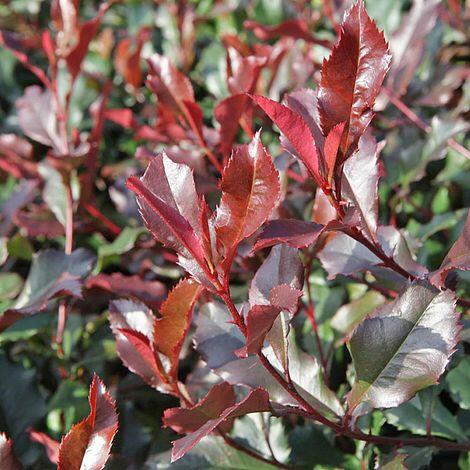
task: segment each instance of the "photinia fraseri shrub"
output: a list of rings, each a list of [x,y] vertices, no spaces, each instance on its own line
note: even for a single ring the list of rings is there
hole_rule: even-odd
[[[127,343],[119,352],[125,364],[158,389],[170,378],[171,392],[180,398],[183,407],[165,412],[164,424],[187,436],[174,442],[172,460],[177,460],[214,429],[224,438],[231,418],[249,413],[270,411],[274,415],[298,414],[328,426],[337,433],[366,441],[402,445],[407,441],[364,434],[356,425],[357,418],[373,409],[397,407],[428,386],[435,384],[443,373],[456,346],[460,329],[455,294],[444,286],[446,267],[463,267],[453,260],[455,250],[463,257],[469,241],[458,240],[438,273],[431,275],[413,259],[399,230],[378,224],[378,145],[368,128],[373,117],[373,107],[392,59],[383,35],[369,17],[362,2],[357,2],[346,12],[337,44],[323,63],[318,91],[302,90],[287,96],[285,105],[258,95],[251,97],[280,129],[285,148],[304,164],[312,178],[336,212],[326,224],[285,219],[271,220],[254,245],[254,250],[273,245],[271,253],[253,278],[248,301],[237,307],[231,298],[230,275],[240,244],[257,232],[279,203],[280,181],[271,157],[262,146],[259,131],[249,143],[235,149],[222,170],[220,202],[213,211],[197,193],[190,167],[173,162],[165,153],[153,157],[142,179],[130,177],[126,185],[136,193],[141,215],[155,239],[178,253],[178,262],[213,299],[204,301],[205,308],[216,308],[220,316],[211,315],[212,324],[207,323],[205,310],[200,312],[195,342],[207,365],[221,380],[196,404],[175,376],[164,375],[163,358],[174,370],[175,349],[164,346],[168,336],[159,338],[159,325],[168,318],[164,308],[158,320],[142,306],[113,304],[111,322],[118,341]],[[326,233],[330,233],[320,252],[320,260],[331,277],[370,270],[379,281],[389,278],[398,292],[397,298],[367,316],[348,334],[348,346],[354,365],[354,379],[344,408],[328,387],[316,360],[297,350],[291,328],[302,292],[303,270],[296,249],[309,247]],[[186,322],[174,321],[186,335],[193,303],[180,305],[179,315],[186,315]],[[243,399],[237,405],[232,387],[239,386]],[[129,323],[137,314],[151,324]],[[177,109],[190,116],[185,100]],[[125,317],[129,330],[116,327]],[[184,98],[183,89],[171,91]],[[222,326],[230,319],[234,326]],[[152,383],[151,370],[158,382]],[[426,445],[425,439],[413,444]]]
[[[372,467],[423,468],[435,457],[466,469],[468,396],[467,318],[469,222],[466,180],[469,153],[458,141],[465,130],[465,71],[457,47],[437,35],[444,27],[454,42],[465,32],[464,17],[455,1],[445,7],[437,2],[397,2],[388,16],[373,2],[346,2],[286,3],[281,10],[260,0],[237,6],[229,2],[165,2],[157,3],[55,1],[33,21],[22,15],[19,27],[0,32],[1,55],[20,64],[15,92],[5,98],[8,119],[0,134],[0,345],[0,376],[10,378],[0,386],[0,467],[77,468],[131,467],[182,468],[345,468]],[[115,401],[96,374],[109,384]]]

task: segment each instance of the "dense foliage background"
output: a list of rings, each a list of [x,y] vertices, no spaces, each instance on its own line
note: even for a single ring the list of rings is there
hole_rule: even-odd
[[[167,468],[173,431],[162,427],[162,412],[179,401],[152,388],[124,367],[116,352],[115,339],[108,320],[108,304],[111,299],[134,297],[157,309],[184,273],[171,250],[164,249],[144,228],[133,194],[124,185],[128,176],[142,173],[151,154],[164,148],[170,157],[193,168],[198,189],[213,208],[219,198],[216,163],[225,161],[233,143],[248,143],[251,133],[263,126],[262,139],[281,174],[283,202],[277,209],[277,216],[323,222],[326,210],[305,170],[280,146],[277,128],[254,106],[246,114],[239,129],[228,130],[240,92],[256,92],[280,102],[286,92],[302,88],[316,88],[323,59],[337,39],[337,27],[352,2],[337,0],[290,1],[286,0],[117,1],[111,5],[90,1],[7,0],[0,5],[0,64],[0,310],[23,309],[14,322],[0,316],[0,429],[13,440],[15,453],[26,468],[51,468],[44,446],[30,439],[29,428],[42,432],[57,440],[89,413],[88,391],[94,372],[99,375],[118,404],[119,426],[108,468]],[[470,162],[464,139],[469,127],[469,6],[456,0],[367,0],[366,8],[389,42],[394,61],[375,107],[377,112],[372,125],[380,150],[379,221],[400,228],[415,259],[431,271],[437,269],[464,227],[470,200]],[[300,346],[325,364],[331,388],[344,398],[352,378],[351,359],[343,340],[363,317],[394,296],[393,285],[378,284],[372,276],[352,269],[349,276],[314,256],[321,247],[301,250],[307,273],[300,310],[293,321]],[[263,454],[302,468],[372,468],[392,460],[396,466],[469,469],[470,456],[455,450],[403,447],[398,457],[387,448],[335,435],[330,429],[299,418],[269,418],[260,412],[236,421],[231,437]],[[397,408],[370,413],[361,427],[387,436],[432,435],[459,441],[470,440],[468,301],[457,307],[463,314],[461,338],[447,371],[437,386],[432,386]],[[189,78],[203,113],[204,139],[178,117],[159,114],[158,93],[144,83],[152,54],[162,54]],[[177,468],[256,468],[265,464],[235,452],[201,446],[191,458],[171,465]],[[241,247],[231,278],[234,301],[245,301],[251,279],[269,251],[248,254],[255,239]],[[57,88],[57,97],[67,104],[67,123],[59,117],[34,68],[42,69]],[[74,74],[64,58],[82,34],[90,37],[89,49]],[[188,339],[183,349],[179,375],[186,378],[200,360]],[[470,296],[469,272],[460,271],[446,279],[462,300]],[[100,5],[102,18],[93,34],[79,26],[96,16]],[[51,31],[57,47],[48,51],[42,31]],[[255,72],[242,59],[257,55],[259,71]],[[73,259],[59,259],[57,252],[70,252],[70,242],[77,251]],[[192,389],[197,391],[198,375],[191,376]],[[67,4],[77,14],[63,16]],[[232,96],[226,109],[219,104]],[[174,92],[178,79],[168,85]]]

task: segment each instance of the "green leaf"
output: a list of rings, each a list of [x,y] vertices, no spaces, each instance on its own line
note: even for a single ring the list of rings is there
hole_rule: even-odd
[[[342,306],[337,312],[331,320],[331,326],[343,335],[349,334],[363,319],[363,318],[385,302],[385,297],[381,294],[375,291],[368,291],[361,297],[349,303]]]
[[[14,442],[15,453],[22,459],[23,463],[29,460],[28,455],[31,455],[34,451],[26,431],[29,426],[35,425],[37,421],[43,417],[45,412],[45,404],[43,396],[40,393],[37,384],[34,370],[27,370],[20,366],[12,363],[8,360],[3,352],[0,352],[0,392],[0,429],[4,430]]]
[[[400,430],[407,430],[419,435],[426,435],[426,426],[425,411],[419,398],[417,396],[408,402],[396,408],[384,411],[388,423],[395,426]],[[431,422],[431,428],[433,435],[461,441],[467,440],[465,434],[454,416],[444,407],[440,401],[436,401],[433,411]]]
[[[145,464],[149,468],[161,469],[202,470],[216,469],[249,470],[275,470],[276,467],[258,460],[250,456],[227,445],[221,437],[212,435],[204,437],[191,451],[187,452],[185,456],[174,463],[170,463],[170,451],[166,452],[150,457]]]
[[[320,426],[312,425],[297,425],[289,434],[289,442],[292,448],[291,458],[291,462],[300,468],[311,469],[318,465],[323,465],[335,468],[343,468],[343,453],[334,445],[332,436],[326,437],[324,430]]]
[[[82,279],[88,275],[92,267],[94,256],[88,251],[84,249],[77,249],[72,254],[68,255],[62,252],[54,250],[44,250],[35,255],[29,274],[22,291],[14,306],[14,310],[24,314],[33,314],[45,308],[50,299],[59,295],[64,292],[77,297],[81,296],[81,289]]]
[[[50,400],[47,407],[49,414],[59,414],[60,419],[55,421],[54,416],[48,416],[48,423],[51,430],[59,434],[63,434],[69,430],[73,424],[83,419],[87,416],[89,410],[88,399],[88,389],[83,383],[69,379],[61,381],[55,393]],[[58,428],[56,424],[59,424]]]
[[[141,234],[147,231],[142,227],[135,228],[131,227],[125,227],[116,239],[111,243],[103,244],[98,247],[98,260],[92,274],[98,274],[114,255],[121,255],[129,251],[134,247],[135,243]]]
[[[470,381],[470,357],[464,357],[457,366],[448,373],[446,380],[449,389],[454,400],[459,404],[460,408],[466,409],[470,409],[470,389],[469,385]]]
[[[356,381],[348,397],[348,404],[354,415],[359,416],[375,408],[387,408],[397,406],[409,399],[419,390],[435,383],[443,372],[455,347],[459,330],[458,315],[455,310],[455,298],[450,291],[440,292],[425,281],[414,281],[399,298],[380,309],[375,315],[364,320],[355,330],[349,344],[356,374]]]
[[[241,417],[235,421],[231,435],[244,446],[248,447],[271,459],[271,449],[278,461],[285,463],[288,459],[290,454],[290,448],[287,439],[287,435],[281,418],[271,417],[269,413],[254,413]]]
[[[45,162],[41,162],[38,166],[39,172],[45,182],[42,197],[58,220],[64,227],[66,226],[67,196],[67,191],[62,179],[61,174],[51,166]]]
[[[245,345],[245,340],[235,325],[229,322],[230,318],[226,309],[221,303],[212,302],[204,305],[197,321],[197,330],[194,338],[198,350],[209,367],[213,372],[231,384],[243,384],[252,388],[261,387],[267,390],[271,400],[282,405],[299,406],[298,402],[265,370],[257,356],[250,356],[245,359],[240,359],[235,352]],[[307,354],[298,348],[295,342],[293,333],[291,332],[288,349],[289,355],[288,359],[291,378],[294,386],[302,397],[323,413],[342,415],[343,411],[338,399],[334,393],[324,384],[321,369],[315,358]],[[271,348],[267,347],[263,351],[267,358],[278,372],[283,375],[283,367]]]
[[[32,259],[34,252],[33,248],[29,240],[18,233],[8,240],[7,244],[8,254],[12,257],[22,260],[29,261]]]
[[[16,273],[0,273],[0,301],[12,299],[16,297],[21,290],[23,283],[23,279]]]

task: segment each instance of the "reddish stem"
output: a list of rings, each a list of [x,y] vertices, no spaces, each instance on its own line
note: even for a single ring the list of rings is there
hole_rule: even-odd
[[[105,216],[97,207],[90,203],[85,203],[83,206],[86,211],[93,217],[100,221],[113,235],[117,236],[121,233],[121,229]]]
[[[319,352],[320,360],[323,369],[325,381],[328,386],[329,381],[328,364],[327,357],[326,359],[323,348],[319,334],[316,320],[315,309],[309,279],[311,269],[312,259],[306,264],[305,275],[307,289],[308,303],[306,311],[309,318],[315,335],[317,346]]]
[[[409,119],[413,123],[427,134],[431,133],[431,127],[412,110],[397,96],[389,89],[383,86],[383,91],[387,96],[392,104]],[[452,148],[464,156],[468,159],[470,159],[470,151],[465,148],[452,138],[450,138],[445,142]]]

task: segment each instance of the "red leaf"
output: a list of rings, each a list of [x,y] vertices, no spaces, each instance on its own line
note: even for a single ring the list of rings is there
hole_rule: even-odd
[[[82,63],[88,51],[89,45],[91,41],[94,37],[100,25],[105,13],[109,7],[109,4],[105,2],[101,4],[100,8],[96,17],[79,26],[79,38],[78,42],[72,51],[67,55],[66,59],[67,66],[72,77],[73,82],[80,72]]]
[[[138,33],[136,43],[133,48],[133,43],[132,38],[125,38],[119,42],[116,48],[114,60],[115,68],[122,76],[125,82],[132,86],[134,88],[138,88],[142,82],[142,71],[140,65],[140,61],[141,51],[144,44],[150,37],[150,30],[146,27],[142,27]]]
[[[362,1],[358,0],[347,13],[342,24],[340,38],[328,59],[323,63],[321,80],[318,91],[318,102],[323,134],[327,135],[333,127],[342,122],[346,123],[341,149],[344,156],[351,145],[355,145],[372,118],[373,114],[372,110],[374,103],[390,64],[391,58],[383,34],[379,32],[375,24],[368,16]]]
[[[64,227],[46,207],[34,206],[28,211],[18,211],[13,217],[14,222],[20,227],[26,230],[30,237],[44,236],[50,239],[57,237],[64,234]]]
[[[214,111],[215,118],[220,124],[220,136],[219,141],[220,151],[224,157],[228,155],[232,149],[233,143],[237,134],[240,119],[245,111],[249,102],[246,94],[238,94],[229,97],[221,101],[216,107]]]
[[[155,326],[154,339],[155,347],[169,358],[171,366],[170,373],[176,381],[179,355],[185,337],[190,324],[194,306],[201,292],[201,286],[190,279],[183,279],[172,290],[159,310],[161,318],[157,320]]]
[[[191,102],[195,102],[193,89],[190,80],[182,74],[167,57],[155,54],[149,59],[150,75],[148,81],[150,88],[156,93],[159,100],[165,107],[170,108],[175,115],[184,111],[184,101]]]
[[[298,300],[303,294],[302,290],[296,288],[290,285],[286,284],[279,284],[271,289],[270,294],[270,302],[273,306],[281,309],[282,310],[289,311],[292,315],[296,312],[298,305]]]
[[[131,109],[125,108],[120,108],[116,109],[106,109],[104,112],[105,118],[125,128],[131,129],[135,129],[138,124]]]
[[[323,45],[326,47],[330,47],[330,42],[317,39],[310,33],[307,23],[303,19],[298,18],[287,20],[277,25],[271,26],[267,25],[263,25],[254,21],[248,20],[244,22],[244,29],[252,30],[256,37],[262,41],[266,41],[281,36],[292,37],[296,39],[302,39],[307,42]]]
[[[159,281],[153,281],[145,280],[136,275],[130,276],[126,276],[120,273],[104,274],[101,273],[88,279],[85,284],[85,288],[90,289],[97,288],[121,297],[134,297],[152,307],[158,307],[165,296],[166,292],[165,285]]]
[[[87,418],[73,426],[67,434],[63,437],[60,445],[59,454],[58,470],[77,470],[85,468],[92,470],[102,470],[109,456],[114,436],[118,429],[118,420],[114,401],[110,396],[101,380],[95,375],[91,384],[89,394],[90,412]]]
[[[324,148],[324,153],[326,166],[328,177],[328,181],[331,183],[333,177],[336,164],[337,156],[341,141],[341,139],[344,129],[346,123],[342,122],[333,127],[328,134],[325,141]]]
[[[4,433],[0,433],[0,468],[3,470],[20,470],[22,467],[20,463],[16,457],[13,452],[12,446],[12,442]]]
[[[222,412],[218,418],[209,420],[201,427],[196,431],[178,440],[173,442],[172,463],[185,455],[184,454],[194,447],[200,440],[214,430],[219,425],[228,420],[251,413],[268,411],[270,410],[268,393],[264,390],[259,388],[252,391],[240,402],[226,409]]]
[[[259,132],[249,145],[244,145],[236,150],[224,170],[221,184],[222,192],[221,201],[216,213],[215,226],[218,241],[225,249],[226,258],[230,258],[235,251],[239,242],[251,235],[266,221],[279,197],[280,191],[279,178],[271,157],[262,146]]]
[[[32,441],[39,443],[43,445],[46,451],[47,455],[49,459],[53,464],[57,465],[59,456],[59,451],[60,443],[51,438],[47,434],[29,429],[29,436]]]
[[[253,93],[257,83],[262,67],[266,64],[267,58],[265,57],[260,57],[251,55],[247,57],[243,57],[235,48],[229,47],[228,49],[229,67],[231,72],[231,76],[227,80],[228,89],[232,95],[247,93]]]
[[[143,304],[126,300],[110,301],[109,312],[109,319],[112,330],[116,338],[116,344],[117,352],[123,363],[129,370],[138,375],[151,386],[162,391],[166,390],[163,384],[166,380],[163,369],[156,352],[153,348],[154,328],[156,318],[150,310]]]
[[[446,278],[449,272],[455,269],[462,270],[470,270],[470,210],[467,214],[467,219],[463,231],[451,248],[442,263],[440,267],[436,272],[432,273],[431,282],[438,287],[443,287]]]
[[[233,387],[226,382],[222,382],[213,386],[204,398],[191,408],[171,408],[165,410],[163,420],[165,426],[170,427],[175,431],[181,434],[195,432],[209,420],[216,419],[220,416],[223,411],[235,404],[236,398]],[[232,424],[231,419],[226,427],[224,422],[221,426],[224,431],[228,431]]]
[[[248,312],[246,321],[247,323],[247,329],[246,346],[236,351],[236,354],[240,357],[246,357],[251,354],[257,354],[262,348],[266,336],[272,327],[274,322],[282,309],[276,306],[270,305],[255,305]]]
[[[319,172],[319,158],[313,136],[307,124],[301,116],[287,107],[272,100],[259,96],[254,96],[252,99],[260,106],[290,142],[296,151],[298,155],[318,184],[321,185],[322,179]]]
[[[281,243],[285,243],[296,248],[304,248],[315,242],[325,226],[316,223],[293,219],[279,219],[270,221],[265,228],[256,242],[253,251],[257,250]]]

